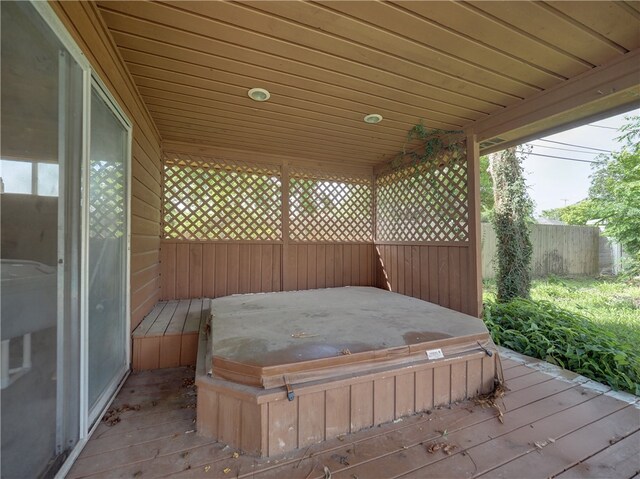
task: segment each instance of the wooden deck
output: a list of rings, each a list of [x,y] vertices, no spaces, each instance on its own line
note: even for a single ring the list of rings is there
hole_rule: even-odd
[[[497,419],[495,410],[472,402],[463,402],[335,439],[268,460],[251,457],[220,443],[197,436],[195,432],[195,410],[196,392],[193,386],[194,371],[190,367],[132,373],[111,407],[123,409],[110,417],[121,419],[113,425],[100,424],[67,477],[149,478],[174,477],[323,479],[325,466],[336,479],[453,477],[560,478],[628,478],[640,475],[640,406],[636,397],[616,398],[606,388],[580,384],[513,359],[502,359],[509,392],[503,397],[504,424]],[[441,450],[433,450],[435,444],[442,444]]]

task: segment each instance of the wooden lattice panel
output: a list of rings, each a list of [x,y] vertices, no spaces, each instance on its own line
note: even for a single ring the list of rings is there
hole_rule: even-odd
[[[125,201],[124,164],[102,161],[92,161],[90,165],[89,210],[89,221],[90,225],[89,232],[90,238],[106,239],[111,238],[121,238],[124,234],[125,228],[124,215]]]
[[[462,156],[430,162],[414,163],[376,177],[376,240],[383,242],[453,242],[466,242],[469,238],[469,225],[467,174],[466,158]]]
[[[300,169],[292,169],[290,173],[289,190],[289,239],[296,241],[363,242],[372,241],[372,181],[370,177],[334,175]]]
[[[273,165],[261,165],[215,159],[209,159],[183,154],[172,154],[165,157],[163,203],[164,237],[168,239],[212,240],[282,240],[282,193],[280,167]]]

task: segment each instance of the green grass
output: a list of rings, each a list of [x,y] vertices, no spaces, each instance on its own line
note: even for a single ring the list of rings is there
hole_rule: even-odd
[[[495,282],[486,280],[484,298],[486,306],[485,320],[496,342],[523,353],[543,359],[610,385],[616,389],[623,389],[636,394],[640,394],[640,284],[606,279],[579,279],[551,278],[534,281],[531,293],[532,301],[519,301],[507,305],[495,303]]]

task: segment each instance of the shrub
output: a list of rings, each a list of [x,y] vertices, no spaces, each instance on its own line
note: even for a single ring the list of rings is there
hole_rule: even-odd
[[[624,390],[640,396],[640,353],[637,347],[623,341],[606,328],[591,321],[581,314],[566,310],[546,301],[536,301],[517,298],[509,302],[489,302],[485,304],[484,319],[496,344],[504,346],[526,355],[541,359],[608,385],[617,390]]]

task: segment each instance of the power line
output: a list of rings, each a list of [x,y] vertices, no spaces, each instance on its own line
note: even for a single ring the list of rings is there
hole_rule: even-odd
[[[547,155],[534,153],[529,153],[529,155],[550,158],[558,159],[562,160],[579,162],[588,163],[598,163],[597,161],[585,160],[573,158],[555,156],[551,155]]]
[[[575,150],[577,149],[564,148],[555,146],[551,146],[541,145],[530,143],[530,145],[536,148],[545,148],[554,150],[558,150],[572,152],[576,152],[582,154],[598,155],[600,153],[588,151]]]
[[[597,148],[594,147],[584,146],[573,144],[555,141],[543,139],[538,140],[540,141],[557,144],[574,147],[588,149],[601,152],[607,153],[611,153],[611,151]]]
[[[588,126],[605,129],[614,130],[618,131],[618,128],[611,127],[607,126],[592,124],[588,124],[585,126]]]

